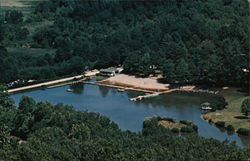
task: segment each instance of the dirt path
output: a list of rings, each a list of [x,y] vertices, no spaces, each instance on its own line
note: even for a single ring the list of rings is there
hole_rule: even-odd
[[[84,76],[82,75],[77,75],[79,76],[75,76],[61,79],[47,82],[36,84],[22,87],[18,88],[12,89],[7,90],[8,94],[9,93],[20,91],[34,88],[38,88],[40,87],[54,84],[68,81],[81,78],[82,77]]]

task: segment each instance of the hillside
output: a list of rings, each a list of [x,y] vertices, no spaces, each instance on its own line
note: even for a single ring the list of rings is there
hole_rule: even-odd
[[[18,79],[36,79],[40,80],[60,77],[74,73],[80,73],[85,69],[101,68],[119,64],[123,64],[126,72],[142,76],[147,76],[156,72],[149,67],[153,65],[162,72],[164,77],[163,81],[170,83],[193,84],[203,84],[215,86],[231,85],[248,87],[248,73],[243,70],[249,68],[248,58],[249,48],[249,6],[248,1],[217,0],[197,1],[192,0],[188,1],[94,1],[79,1],[55,0],[38,3],[32,13],[24,19],[21,13],[15,13],[16,17],[9,16],[1,18],[9,21],[1,26],[4,31],[2,45],[8,47],[46,48],[52,48],[57,50],[55,55],[45,54],[43,60],[37,57],[27,58],[20,57],[8,64],[12,70],[8,73],[16,73],[0,82],[9,82]]]

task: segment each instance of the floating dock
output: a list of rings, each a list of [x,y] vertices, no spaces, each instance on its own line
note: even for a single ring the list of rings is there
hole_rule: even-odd
[[[170,93],[175,91],[179,89],[171,89],[166,91],[160,92],[155,92],[151,94],[147,94],[145,95],[139,96],[132,98],[128,99],[131,101],[136,101],[141,100],[145,98],[155,97],[161,95]]]

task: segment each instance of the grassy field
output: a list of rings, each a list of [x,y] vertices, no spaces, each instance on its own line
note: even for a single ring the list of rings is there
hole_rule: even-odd
[[[43,20],[42,22],[34,22],[25,24],[25,28],[27,28],[31,36],[38,30],[41,28],[49,26],[52,26],[54,22],[54,21]]]
[[[163,120],[162,120],[158,122],[158,124],[164,126],[166,128],[172,129],[173,128],[178,128],[180,130],[182,127],[187,126],[181,123],[175,123]]]
[[[1,7],[13,7],[20,8],[27,7],[31,7],[33,3],[35,3],[41,1],[47,1],[45,0],[1,0],[0,3]]]
[[[228,103],[228,108],[220,111],[213,112],[203,115],[204,119],[208,119],[206,120],[212,119],[212,122],[223,121],[226,123],[226,126],[230,124],[234,126],[235,129],[244,128],[250,129],[250,119],[238,119],[234,117],[239,116],[243,116],[243,114],[241,112],[241,105],[244,99],[249,98],[250,98],[250,97],[249,93],[245,93],[239,92],[237,88],[228,88],[230,89],[222,90],[219,94],[223,95]]]
[[[13,55],[18,56],[42,56],[46,54],[47,53],[51,55],[54,55],[56,50],[54,49],[49,49],[33,48],[7,48],[8,52]]]
[[[6,40],[4,43],[7,48],[8,52],[12,55],[19,56],[42,56],[46,54],[47,53],[52,55],[56,54],[54,49],[50,49],[30,48],[23,48],[24,43],[26,46],[32,44],[33,40],[32,37],[35,32],[36,31],[44,27],[53,25],[53,21],[49,21],[47,20],[45,21],[39,22],[35,22],[27,23],[29,22],[24,22],[24,27],[28,29],[29,33],[28,37],[23,43],[22,41],[18,42],[14,42]],[[24,19],[28,18],[30,16],[34,9],[35,4],[41,1],[47,1],[45,0],[0,0],[0,15],[4,15],[7,10],[17,10],[22,11],[24,15]]]
[[[28,14],[29,13],[34,9],[34,5],[33,4],[43,0],[0,0],[0,10],[1,10],[0,14],[4,14],[6,10],[18,10],[22,11],[24,15]]]

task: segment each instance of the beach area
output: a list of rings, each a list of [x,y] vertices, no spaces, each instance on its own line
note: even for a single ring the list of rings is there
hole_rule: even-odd
[[[115,76],[104,80],[104,82],[111,84],[124,86],[128,86],[138,88],[153,90],[168,90],[170,85],[171,84],[165,84],[159,83],[157,79],[160,77],[153,77],[141,78],[134,76],[124,74],[120,74]]]

